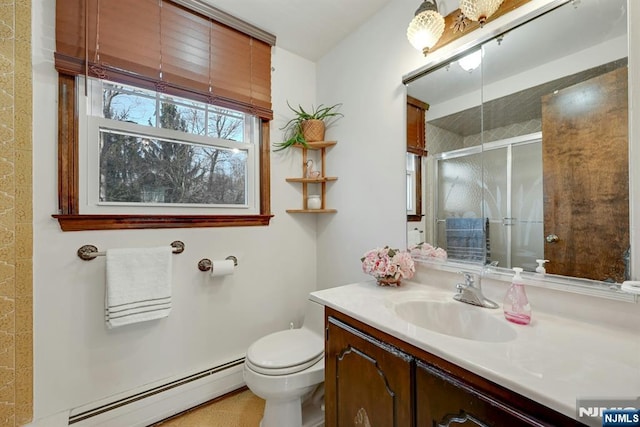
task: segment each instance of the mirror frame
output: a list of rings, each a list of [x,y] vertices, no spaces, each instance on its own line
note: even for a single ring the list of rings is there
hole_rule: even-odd
[[[640,260],[640,233],[637,229],[640,223],[640,194],[636,195],[635,191],[640,191],[640,166],[633,167],[632,159],[640,149],[640,73],[632,71],[640,69],[640,49],[633,50],[632,46],[640,47],[640,26],[631,25],[635,16],[636,21],[640,20],[640,2],[627,0],[627,12],[629,88],[629,190],[630,215],[629,219],[631,248],[630,265],[633,280],[639,280]],[[514,10],[496,22],[491,22],[482,27],[471,32],[428,56],[426,64],[402,77],[402,81],[405,86],[449,62],[455,61],[473,49],[505,32],[523,24],[573,0],[540,0],[527,3]],[[620,282],[616,284],[578,278],[548,274],[543,277],[536,276],[532,273],[523,273],[523,278],[531,280],[531,284],[546,288],[628,302],[638,302],[640,296],[620,290]],[[510,269],[493,267],[488,269],[482,265],[450,261],[444,262],[417,260],[431,268],[458,273],[461,269],[478,273],[483,273],[485,277],[505,281],[511,280],[512,274]]]

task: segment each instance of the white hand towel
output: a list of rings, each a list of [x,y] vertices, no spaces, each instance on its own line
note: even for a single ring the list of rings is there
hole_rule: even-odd
[[[161,318],[169,315],[171,308],[171,260],[172,248],[168,246],[154,248],[114,249],[106,250],[106,294],[105,298],[106,314],[106,323],[109,328]]]

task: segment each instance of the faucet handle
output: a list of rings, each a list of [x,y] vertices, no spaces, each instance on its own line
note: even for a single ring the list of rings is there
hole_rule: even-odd
[[[477,275],[473,273],[465,271],[459,271],[458,273],[463,275],[465,279],[465,283],[457,283],[456,286],[457,292],[453,297],[455,300],[483,307],[488,308],[496,308],[500,306],[498,304],[486,298],[482,293],[480,282],[482,275]],[[476,285],[476,279],[478,280]]]
[[[465,282],[464,285],[467,286],[473,286],[475,282],[474,274],[469,272],[464,271],[460,271],[459,274],[462,274],[464,277]]]

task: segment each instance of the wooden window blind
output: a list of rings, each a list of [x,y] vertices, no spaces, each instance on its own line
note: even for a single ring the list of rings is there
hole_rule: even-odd
[[[269,121],[274,117],[271,108],[271,48],[275,43],[274,36],[212,7],[199,0],[56,0],[56,40],[55,67],[59,71],[58,134],[58,179],[59,213],[54,215],[63,231],[157,228],[260,226],[270,224],[270,200]],[[84,75],[101,78],[245,112],[261,118],[260,149],[260,214],[238,215],[214,215],[118,214],[90,215],[79,213],[79,144],[77,106],[78,83],[75,76]]]
[[[407,152],[422,156],[427,156],[426,145],[426,134],[425,130],[426,122],[426,112],[429,108],[428,104],[410,96],[407,96]]]
[[[271,44],[251,36],[169,0],[56,0],[56,41],[55,66],[60,73],[72,75],[85,74],[210,103],[254,114],[266,120],[274,118],[271,108]]]

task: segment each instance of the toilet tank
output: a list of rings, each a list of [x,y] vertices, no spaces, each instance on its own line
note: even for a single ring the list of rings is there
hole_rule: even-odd
[[[302,327],[308,329],[321,336],[324,336],[323,332],[324,328],[324,305],[315,302],[310,300],[306,300],[305,315]]]

